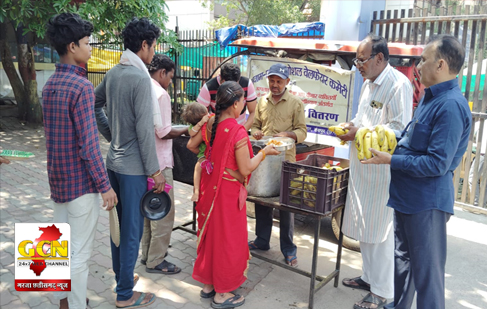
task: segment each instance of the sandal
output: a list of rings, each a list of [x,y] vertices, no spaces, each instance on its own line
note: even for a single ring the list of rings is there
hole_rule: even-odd
[[[249,250],[261,250],[265,251],[269,250],[269,248],[265,249],[263,249],[259,247],[255,244],[255,241],[249,241],[248,244]]]
[[[249,241],[248,244],[249,250],[259,250],[259,249],[255,243],[254,241]]]
[[[359,277],[351,278],[352,279],[346,278],[342,280],[342,284],[347,287],[349,287],[355,289],[359,289],[363,290],[370,291],[370,284],[369,284],[362,280],[360,276]],[[351,284],[351,282],[353,282],[356,284]]]
[[[116,308],[139,308],[147,306],[151,304],[155,301],[155,295],[151,293],[141,293],[141,294],[135,303],[131,305],[125,306],[116,306]],[[142,303],[144,300],[147,294],[152,296],[148,302],[144,303]]]
[[[387,300],[388,299],[384,299],[371,293],[368,293],[359,303],[355,304],[354,305],[353,309],[370,309],[370,308],[374,309],[378,309],[383,308],[385,304],[386,306]],[[367,306],[361,305],[359,304],[363,304],[365,303],[370,304]],[[371,305],[376,305],[376,307],[371,307]]]
[[[207,293],[202,290],[200,292],[200,297],[206,299],[214,297],[216,295],[216,291],[213,289],[212,291]]]
[[[295,267],[299,266],[298,265],[297,256],[295,255],[291,255],[293,256],[289,256],[285,257],[285,260],[288,266]]]
[[[181,269],[175,265],[165,260],[163,262],[158,265],[154,268],[150,268],[146,267],[146,272],[153,273],[160,273],[168,275],[172,275],[181,272]],[[168,270],[163,270],[166,269]]]
[[[213,300],[212,304],[211,302],[211,307],[217,309],[228,308],[232,308],[241,306],[245,303],[245,299],[237,303],[234,303],[234,300],[235,301],[241,298],[242,297],[238,294],[235,294],[233,297],[229,298],[222,303],[217,303]]]

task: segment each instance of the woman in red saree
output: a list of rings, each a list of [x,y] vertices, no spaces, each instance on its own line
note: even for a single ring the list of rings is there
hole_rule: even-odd
[[[245,301],[243,297],[230,292],[239,288],[246,278],[250,255],[247,244],[248,238],[246,212],[246,202],[247,192],[245,186],[253,170],[264,160],[266,155],[275,155],[279,153],[273,146],[268,146],[262,150],[254,157],[248,135],[244,127],[238,124],[236,120],[244,106],[244,92],[238,83],[229,81],[222,84],[218,90],[216,100],[216,114],[207,125],[211,127],[211,135],[206,159],[202,164],[203,169],[199,199],[196,208],[198,215],[197,254],[192,277],[205,285],[200,294],[203,298],[214,297],[211,306],[215,308],[231,308],[241,306]],[[199,133],[189,141],[188,148],[192,150],[205,138]],[[207,132],[204,127],[201,131]]]

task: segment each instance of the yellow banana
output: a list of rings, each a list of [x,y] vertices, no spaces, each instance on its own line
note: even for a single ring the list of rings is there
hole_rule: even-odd
[[[383,146],[383,145],[385,138],[385,131],[383,126],[381,125],[377,125],[375,128],[376,133],[377,131],[378,138],[378,142],[379,146]]]
[[[376,131],[373,131],[371,135],[371,148],[372,148],[376,150],[380,151],[380,147],[378,142],[379,140],[378,135]]]
[[[357,149],[357,150],[361,151],[363,147],[363,138],[365,134],[369,131],[367,128],[361,128],[356,132],[355,139],[355,145]]]
[[[328,129],[333,132],[338,136],[343,135],[347,133],[348,133],[349,130],[347,129],[342,128],[344,127],[338,126],[330,126]]]
[[[358,154],[357,156],[360,161],[364,160],[365,158],[365,157],[363,149],[359,150],[358,149]]]
[[[387,137],[386,139],[385,137],[383,145],[381,147],[381,151],[385,152],[389,152],[388,141]]]
[[[386,137],[388,140],[388,151],[391,155],[393,153],[395,149],[397,144],[397,140],[395,134],[393,130],[389,128],[385,128],[385,133]]]
[[[372,153],[370,152],[369,148],[371,148],[372,138],[372,134],[373,133],[369,132],[364,136],[363,147],[364,154],[366,159],[370,159],[372,157]]]

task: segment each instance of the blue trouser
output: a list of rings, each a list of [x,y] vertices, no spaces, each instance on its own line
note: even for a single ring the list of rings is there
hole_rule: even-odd
[[[406,214],[396,211],[394,213],[395,255],[394,294],[394,302],[389,304],[384,308],[409,309],[412,305],[415,292],[417,292],[417,309],[425,309],[445,308],[445,270],[447,246],[446,224],[450,218],[451,214],[438,210],[428,210],[415,214]]]
[[[273,223],[273,208],[260,205],[261,204],[255,204],[256,226],[256,233],[257,237],[254,242],[257,247],[264,250],[268,250],[270,247],[270,241]],[[294,221],[294,213],[280,210],[280,245],[281,251],[285,257],[291,256],[295,256],[297,252],[297,246],[293,243]]]
[[[142,175],[140,176],[124,175],[108,170],[108,174],[111,185],[117,195],[118,201],[116,208],[118,214],[120,229],[120,244],[117,248],[111,240],[112,263],[116,282],[117,301],[123,301],[128,300],[133,296],[134,276],[134,270],[139,251],[139,247],[141,239],[143,233],[144,219],[140,211],[140,202],[147,189],[147,176]]]

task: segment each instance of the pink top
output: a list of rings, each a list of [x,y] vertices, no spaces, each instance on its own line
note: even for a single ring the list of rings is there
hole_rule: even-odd
[[[166,168],[173,168],[174,162],[172,151],[172,143],[173,143],[171,139],[160,139],[167,135],[171,130],[171,100],[169,95],[167,92],[156,80],[152,79],[153,84],[157,97],[161,114],[162,122],[162,129],[155,131],[156,137],[155,139],[157,155],[159,163],[160,169],[162,170]]]

